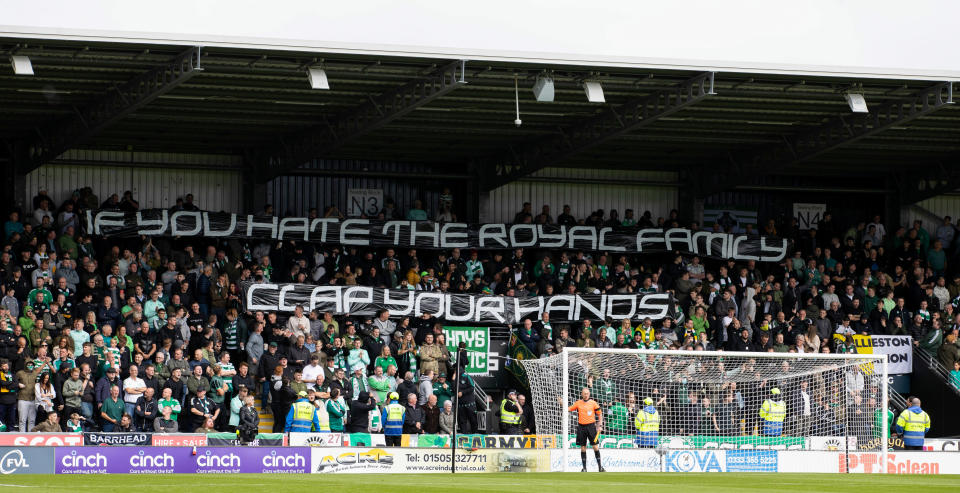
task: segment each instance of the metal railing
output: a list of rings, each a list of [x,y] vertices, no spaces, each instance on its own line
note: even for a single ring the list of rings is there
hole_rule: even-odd
[[[956,394],[960,397],[960,388],[958,388],[952,384],[949,371],[941,365],[934,355],[927,350],[922,348],[917,348],[914,352],[915,357],[918,357],[925,365],[929,367],[932,372],[937,375],[940,380]]]

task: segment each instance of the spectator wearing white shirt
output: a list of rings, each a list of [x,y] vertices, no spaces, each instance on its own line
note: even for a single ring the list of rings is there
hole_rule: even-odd
[[[308,388],[315,388],[315,383],[317,380],[317,376],[324,376],[324,368],[319,363],[319,356],[316,354],[312,354],[309,359],[309,364],[305,366],[302,371],[301,381],[305,383]]]
[[[138,378],[138,367],[132,364],[129,368],[129,377],[123,381],[124,400],[126,413],[131,416],[135,416],[135,407],[137,402],[140,397],[146,390],[146,383],[140,378]]]
[[[310,334],[310,321],[304,314],[303,306],[300,305],[296,306],[294,314],[287,320],[286,329],[293,333],[294,339],[300,336],[305,337]]]

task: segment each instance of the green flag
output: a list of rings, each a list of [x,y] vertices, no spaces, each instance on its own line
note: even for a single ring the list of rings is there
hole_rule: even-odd
[[[536,357],[519,339],[517,331],[513,330],[511,333],[507,353],[508,359],[504,366],[525,388],[529,388],[529,383],[525,369],[521,363],[522,360],[531,359],[536,359]]]

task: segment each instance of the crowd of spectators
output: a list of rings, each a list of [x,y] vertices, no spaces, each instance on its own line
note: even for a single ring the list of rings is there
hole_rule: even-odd
[[[458,370],[443,330],[443,321],[431,316],[392,318],[385,311],[371,318],[298,309],[292,315],[243,309],[240,286],[244,282],[299,282],[495,294],[518,297],[564,293],[594,294],[671,293],[676,301],[669,317],[659,320],[587,320],[554,325],[547,314],[511,328],[535,356],[555,354],[567,346],[704,350],[800,352],[847,352],[853,350],[852,334],[909,334],[917,347],[935,353],[947,370],[957,369],[960,284],[954,226],[948,217],[930,233],[919,221],[910,228],[885,226],[878,217],[849,227],[836,225],[827,213],[816,230],[802,231],[796,225],[771,222],[746,232],[790,238],[795,252],[779,264],[738,263],[678,254],[643,255],[565,250],[421,251],[295,242],[251,242],[197,238],[103,238],[86,235],[79,218],[86,209],[138,210],[140,206],[130,191],[101,200],[87,187],[57,206],[43,190],[33,200],[33,212],[12,212],[4,226],[0,268],[0,420],[11,430],[66,428],[210,432],[235,429],[245,396],[254,395],[274,414],[274,430],[280,432],[289,406],[302,391],[319,404],[335,398],[348,413],[324,416],[331,429],[378,431],[374,410],[395,390],[423,422],[414,429],[429,433],[449,433],[456,413],[461,433],[477,431],[475,382]],[[666,218],[599,210],[577,219],[567,205],[555,220],[546,204],[536,216],[525,203],[515,222],[599,225],[623,228],[700,225],[681,222],[674,210]],[[172,209],[197,210],[193,197],[187,194]],[[524,432],[533,428],[531,404],[524,399]],[[458,378],[462,395],[455,410],[452,387]],[[449,214],[453,197],[445,193],[439,209]],[[422,204],[415,204],[406,217],[424,218]],[[399,210],[384,210],[381,217],[400,217]],[[333,206],[324,215],[339,215]]]

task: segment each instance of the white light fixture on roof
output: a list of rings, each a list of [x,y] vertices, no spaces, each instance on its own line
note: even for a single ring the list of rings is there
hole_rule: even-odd
[[[327,76],[324,69],[317,67],[308,67],[308,79],[312,89],[329,90],[330,88]]]
[[[34,75],[32,64],[28,56],[20,56],[14,55],[10,57],[14,72],[17,75]]]
[[[852,112],[857,113],[869,113],[863,94],[847,92],[844,96]]]
[[[536,101],[541,102],[553,102],[555,94],[554,86],[554,82],[551,77],[542,74],[537,76],[535,83],[533,87],[533,91]]]
[[[584,81],[583,86],[588,102],[597,103],[604,103],[605,100],[601,83],[598,81]]]

